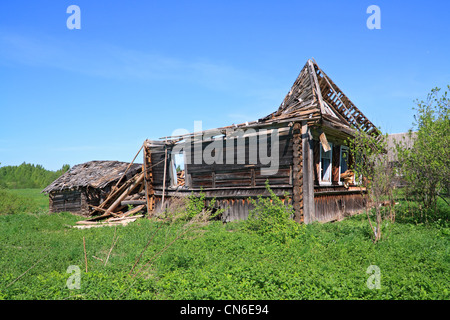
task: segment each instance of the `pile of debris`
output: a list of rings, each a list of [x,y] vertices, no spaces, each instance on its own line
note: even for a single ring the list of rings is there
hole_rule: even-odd
[[[185,184],[185,171],[183,170],[177,172],[177,185],[180,186],[184,186]]]
[[[126,224],[130,222],[135,221],[138,217],[142,217],[147,208],[147,202],[145,199],[146,193],[144,192],[145,188],[144,179],[144,172],[140,172],[119,186],[120,180],[118,182],[113,188],[105,200],[98,207],[92,206],[93,210],[92,213],[93,217],[82,221],[78,221],[77,224],[80,225],[92,227],[92,226]],[[143,213],[140,215],[135,215],[135,214]]]
[[[167,153],[162,160],[155,164],[152,164],[150,154],[143,145],[121,177],[111,189],[105,200],[99,206],[90,206],[93,210],[89,219],[77,222],[78,228],[108,225],[126,224],[136,220],[136,218],[141,217],[148,212],[153,212],[155,203],[153,184],[153,177],[152,168],[163,161],[167,161]],[[127,180],[122,181],[128,171],[132,166],[134,161],[142,149],[144,149],[144,163],[142,166],[142,171],[140,171]],[[181,170],[177,172],[177,187],[181,187],[185,186],[185,171]],[[164,182],[166,174],[166,167],[164,167]]]

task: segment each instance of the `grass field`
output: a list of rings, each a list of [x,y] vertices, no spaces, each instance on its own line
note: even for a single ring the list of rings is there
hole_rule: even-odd
[[[9,189],[8,192],[9,192],[16,195],[30,200],[36,205],[38,211],[39,210],[44,211],[48,210],[49,206],[49,199],[47,194],[41,193],[42,189]]]
[[[140,219],[128,226],[95,228],[79,230],[71,227],[81,218],[68,213],[49,214],[44,210],[36,213],[20,213],[0,216],[0,271],[0,299],[243,299],[449,299],[450,261],[449,248],[450,232],[447,224],[440,221],[424,224],[398,218],[397,222],[385,225],[385,239],[375,244],[371,240],[370,229],[364,214],[340,222],[323,224],[317,223],[305,226],[299,236],[285,243],[270,241],[264,237],[244,230],[242,222],[231,223],[211,222],[196,233],[190,233],[172,243],[183,224],[165,224],[147,219]],[[379,268],[381,289],[369,289],[367,282],[372,273],[365,273],[372,264]],[[69,266],[78,266],[80,271],[80,289],[68,289],[73,273],[67,272]],[[44,200],[35,191],[15,191],[22,196],[30,195],[44,207]],[[134,276],[129,273],[142,252],[139,262],[133,270],[141,272]],[[86,272],[83,239],[85,239],[88,272]],[[158,257],[153,257],[163,248],[167,248]],[[142,251],[154,234],[147,250]]]

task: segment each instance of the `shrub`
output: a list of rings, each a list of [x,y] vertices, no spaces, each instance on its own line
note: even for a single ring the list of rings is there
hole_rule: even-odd
[[[34,213],[39,211],[39,207],[36,202],[31,199],[17,195],[4,189],[0,189],[0,215],[5,214],[28,213]]]
[[[411,130],[408,137],[413,141],[413,145],[409,146],[405,141],[401,141],[397,144],[396,149],[398,156],[401,173],[406,184],[405,194],[408,199],[419,202],[422,209],[425,209],[425,218],[429,214],[437,213],[438,209],[438,197],[445,201],[445,196],[449,192],[450,184],[450,99],[447,95],[447,91],[440,96],[440,88],[433,88],[425,101],[421,101],[415,100],[417,105],[416,110],[414,129],[418,130],[416,131],[414,139]]]
[[[266,188],[271,196],[267,198],[260,196],[258,196],[256,201],[255,199],[249,199],[254,206],[254,209],[250,210],[248,218],[245,223],[245,228],[250,231],[255,232],[265,237],[268,239],[284,243],[289,239],[298,236],[303,229],[303,225],[299,224],[292,219],[294,212],[292,206],[287,204],[270,189],[268,181],[266,181]],[[285,199],[288,199],[288,194],[285,194]]]
[[[216,202],[215,198],[211,199],[209,205],[206,205],[206,196],[201,190],[199,198],[192,194],[188,198],[187,204],[186,206],[187,218],[190,220],[204,211],[212,218],[216,217],[224,211],[222,209],[216,210],[215,206],[215,202]]]
[[[205,193],[201,191],[199,196],[195,196],[193,193],[187,197],[172,197],[169,204],[164,213],[164,216],[167,220],[172,221],[180,220],[189,221],[201,215],[205,218],[210,219],[214,218],[223,212],[223,209],[215,209],[215,198],[211,199],[209,205],[206,205],[206,197]]]

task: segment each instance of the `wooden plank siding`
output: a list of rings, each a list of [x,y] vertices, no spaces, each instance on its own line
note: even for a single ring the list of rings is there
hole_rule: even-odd
[[[200,196],[200,191],[205,195],[205,205],[208,206],[213,198],[215,199],[215,208],[220,209],[224,209],[224,211],[220,218],[222,221],[227,222],[237,220],[243,220],[247,219],[249,212],[253,207],[249,199],[257,199],[258,196],[269,197],[270,195],[264,186],[257,187],[243,187],[237,188],[231,187],[225,188],[191,189],[167,190],[165,194],[168,201],[165,201],[162,207],[162,188],[155,188],[155,212],[156,214],[161,212],[170,205],[170,199],[173,198],[184,197],[192,195],[196,196]],[[285,205],[292,205],[292,186],[288,185],[271,186],[271,190],[282,199]]]
[[[365,207],[365,199],[360,191],[349,191],[342,187],[327,188],[333,191],[324,191],[326,188],[316,188],[314,199],[315,212],[317,221],[326,222],[341,219],[346,216],[361,212]]]
[[[164,173],[165,163],[164,165],[165,154],[165,150],[164,145],[160,147],[152,147],[149,153],[151,156],[151,170],[152,174],[153,186],[163,186]],[[169,151],[166,160],[166,184],[165,182],[166,187],[170,186],[170,182],[171,178],[169,173],[171,161],[171,155]]]

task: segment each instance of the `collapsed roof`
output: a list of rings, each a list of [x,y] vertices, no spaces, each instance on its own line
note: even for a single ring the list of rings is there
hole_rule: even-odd
[[[378,134],[378,130],[375,126],[350,100],[328,76],[319,67],[314,61],[308,60],[288,93],[281,104],[278,110],[259,120],[262,122],[269,122],[284,119],[291,119],[295,118],[304,119],[320,119],[338,123],[349,128],[354,127],[364,131],[369,134]]]
[[[76,165],[53,182],[42,191],[44,193],[48,193],[56,191],[70,190],[89,187],[94,188],[103,188],[118,181],[124,174],[128,167],[130,167],[126,173],[126,179],[130,178],[143,169],[141,164],[131,164],[126,162],[112,161],[91,161],[86,163]]]
[[[370,135],[377,136],[381,133],[376,126],[360,111],[342,91],[325,73],[313,60],[309,59],[301,71],[290,90],[279,107],[277,111],[255,121],[238,124],[181,135],[164,137],[159,139],[171,139],[197,135],[215,131],[220,131],[225,134],[229,130],[233,130],[241,128],[258,127],[279,123],[307,120],[308,121],[326,125],[351,134],[354,129],[362,130]]]

